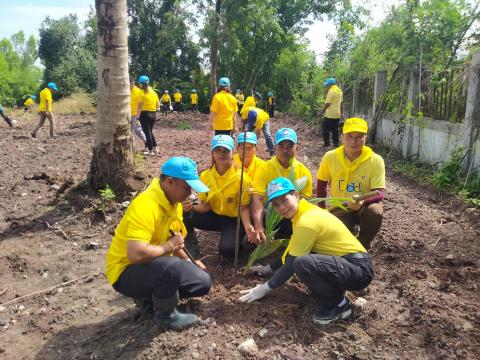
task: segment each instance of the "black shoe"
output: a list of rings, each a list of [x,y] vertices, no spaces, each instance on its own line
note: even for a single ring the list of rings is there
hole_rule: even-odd
[[[133,298],[134,302],[139,309],[140,309],[141,315],[142,316],[148,317],[152,317],[154,313],[154,308],[153,301],[151,297],[150,298],[146,297],[147,298]]]
[[[327,309],[320,307],[319,311],[313,316],[313,322],[317,325],[325,326],[334,322],[337,320],[341,320],[350,317],[352,313],[352,309],[350,301],[346,298],[346,303],[342,306],[337,306],[332,309]]]

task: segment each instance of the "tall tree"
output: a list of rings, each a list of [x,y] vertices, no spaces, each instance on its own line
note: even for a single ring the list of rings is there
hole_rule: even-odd
[[[128,44],[127,7],[126,0],[95,0],[97,19],[98,69],[98,90],[96,136],[96,140],[92,158],[89,177],[91,187],[97,189],[109,185],[117,191],[123,192],[129,189],[128,179],[133,169],[133,154],[130,132],[130,100],[128,62]]]

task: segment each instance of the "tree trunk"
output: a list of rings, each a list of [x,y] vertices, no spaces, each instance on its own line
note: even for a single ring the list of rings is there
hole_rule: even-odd
[[[127,7],[126,0],[95,0],[98,30],[97,37],[98,65],[96,140],[92,158],[89,176],[90,184],[93,189],[103,188],[108,184],[116,191],[123,192],[128,190],[128,179],[133,170],[133,152],[131,140],[130,119],[130,96],[128,66]]]
[[[217,74],[218,54],[219,32],[220,22],[221,0],[216,0],[215,13],[214,12],[213,24],[212,28],[214,29],[215,33],[212,39],[211,44],[210,62],[211,66],[210,83],[210,97],[212,100],[216,92],[217,86]]]

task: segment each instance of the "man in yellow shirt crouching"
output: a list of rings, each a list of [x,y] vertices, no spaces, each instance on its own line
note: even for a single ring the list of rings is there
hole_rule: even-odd
[[[198,320],[197,315],[180,313],[176,308],[179,298],[186,298],[202,296],[208,293],[212,284],[210,276],[204,271],[205,267],[200,260],[193,264],[182,249],[186,232],[183,222],[181,202],[190,196],[192,188],[199,192],[209,191],[208,187],[199,179],[195,162],[188,157],[172,157],[162,165],[160,178],[155,178],[146,190],[132,201],[116,230],[107,254],[106,263],[106,277],[115,290],[126,296],[134,298],[137,305],[141,306],[145,315],[153,315],[154,322],[164,328],[181,329],[195,324]]]
[[[376,190],[377,196],[358,202],[351,200],[347,204],[350,211],[346,212],[338,208],[330,209],[354,234],[357,224],[360,228],[358,238],[365,248],[369,249],[371,243],[381,227],[383,216],[383,206],[382,201],[384,197],[385,183],[385,165],[382,157],[374,152],[370,147],[365,146],[368,128],[367,122],[360,118],[348,118],[343,127],[342,141],[343,145],[326,153],[322,159],[317,174],[317,197],[326,197],[328,183],[330,183],[330,196],[335,197],[353,198],[356,194],[361,195]]]
[[[291,219],[293,227],[293,233],[289,244],[282,258],[282,264],[277,268],[270,269],[270,265],[261,266],[263,275],[275,271],[274,275],[265,283],[250,289],[242,291],[241,302],[252,302],[260,299],[273,290],[283,285],[294,273],[308,287],[319,306],[318,310],[313,316],[313,322],[318,325],[328,325],[340,319],[347,319],[352,313],[350,301],[345,297],[345,290],[361,290],[367,287],[375,276],[371,259],[364,248],[339,219],[327,211],[302,199],[290,180],[281,177],[271,181],[267,188],[268,202],[271,202],[276,212],[286,219]]]

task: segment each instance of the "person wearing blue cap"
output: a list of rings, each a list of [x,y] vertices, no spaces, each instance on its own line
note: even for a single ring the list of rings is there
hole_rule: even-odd
[[[217,231],[221,233],[218,247],[220,255],[232,259],[235,255],[235,244],[237,216],[240,215],[243,226],[240,232],[240,240],[246,234],[250,240],[253,235],[253,227],[251,223],[250,202],[250,194],[249,190],[251,183],[248,176],[244,176],[241,188],[242,190],[240,202],[240,214],[238,214],[238,206],[240,187],[241,170],[234,166],[233,159],[234,139],[227,135],[217,135],[212,138],[211,143],[213,166],[201,173],[201,179],[209,188],[208,192],[199,193],[198,197],[201,202],[195,205],[190,201],[184,202],[184,211],[191,212],[184,220],[189,234],[185,241],[186,248],[192,253],[198,253],[198,242],[194,234],[193,228],[210,231]]]
[[[186,231],[183,221],[181,202],[190,196],[192,187],[196,192],[208,192],[208,188],[199,178],[196,164],[192,159],[185,157],[172,157],[162,165],[160,178],[154,178],[148,188],[133,200],[116,229],[106,257],[106,277],[115,290],[125,296],[133,298],[145,316],[152,316],[155,323],[163,328],[182,329],[195,324],[198,320],[197,315],[181,313],[176,308],[179,298],[188,298],[202,296],[209,292],[212,282],[203,263],[198,260],[193,264],[183,250]]]
[[[174,99],[173,110],[177,112],[183,111],[183,106],[182,99],[183,97],[179,89],[175,89],[173,96]]]
[[[318,304],[318,309],[312,317],[314,323],[323,326],[330,324],[338,320],[348,318],[352,312],[351,304],[345,296],[345,290],[359,291],[366,288],[373,279],[374,275],[372,260],[362,245],[336,216],[301,198],[294,185],[288,178],[280,177],[270,181],[267,190],[268,202],[272,202],[273,207],[278,214],[292,222],[292,236],[283,256],[281,265],[267,282],[250,289],[241,291],[240,301],[249,303],[261,299],[271,291],[280,287],[295,274],[309,289]],[[267,264],[261,273],[266,274],[273,271]]]
[[[247,109],[248,109],[252,107],[257,107],[257,106],[262,99],[261,95],[259,92],[255,92],[253,95],[249,96],[245,99],[244,105],[240,114],[241,115],[242,119],[246,119],[247,115]]]
[[[323,84],[325,93],[327,93],[325,103],[318,115],[320,118],[324,117],[322,126],[323,134],[324,147],[330,146],[330,133],[332,133],[332,138],[334,147],[338,147],[339,143],[339,124],[340,120],[343,116],[343,93],[340,88],[336,84],[336,80],[332,78],[328,78]]]
[[[24,105],[24,111],[29,111],[34,105],[37,98],[35,95],[28,95],[28,98],[25,100]]]
[[[7,123],[10,127],[13,127],[13,123],[11,119],[6,115],[5,116],[4,110],[2,105],[0,103],[0,115]]]
[[[190,98],[191,106],[191,110],[192,112],[197,113],[198,111],[198,104],[199,100],[198,95],[196,89],[192,89],[191,92]]]
[[[173,108],[171,102],[171,98],[168,90],[164,90],[164,92],[161,98],[160,97],[161,109],[161,113],[166,116],[167,116],[168,112],[173,110]]]
[[[143,131],[139,120],[138,113],[138,102],[142,100],[143,92],[139,87],[136,86],[134,78],[130,78],[130,93],[131,125],[132,136],[133,148],[136,152],[136,146],[135,135],[141,140],[144,146],[145,152],[149,149],[146,144],[146,137]]]
[[[231,93],[230,82],[229,78],[225,77],[219,78],[219,86],[217,92],[213,98],[211,104],[208,125],[210,127],[215,131],[215,135],[223,134],[228,135],[234,135],[235,132],[238,132],[238,113],[237,115],[238,107],[237,101]]]
[[[259,168],[262,167],[265,162],[264,160],[256,156],[256,151],[257,137],[254,132],[246,132],[246,138],[244,131],[238,135],[237,146],[237,152],[234,156],[234,162],[237,168],[241,168],[243,162],[243,164],[245,173],[251,180],[254,179],[256,173]],[[242,150],[245,149],[245,152]]]
[[[275,98],[272,91],[270,91],[267,93],[266,110],[271,118],[274,118],[275,108]]]
[[[44,124],[46,119],[48,119],[50,124],[50,137],[55,139],[55,118],[53,114],[52,107],[52,93],[58,91],[56,84],[50,81],[45,88],[40,92],[40,98],[39,111],[40,119],[37,125],[31,133],[31,136],[35,138],[38,131]]]
[[[259,136],[261,131],[263,132],[265,140],[270,156],[273,156],[275,151],[274,148],[274,144],[270,130],[270,124],[269,117],[268,113],[263,110],[256,107],[248,107],[244,112],[242,116],[246,117],[247,124],[246,124],[248,131],[255,131],[256,135]]]
[[[304,181],[305,186],[300,193],[304,198],[309,198],[313,196],[312,189],[312,176],[308,168],[296,159],[297,145],[298,142],[297,135],[293,129],[287,128],[281,128],[277,130],[275,137],[275,156],[264,164],[255,174],[252,199],[252,217],[255,230],[255,242],[260,243],[265,241],[264,216],[265,211],[264,204],[267,187],[272,180],[280,176],[287,177],[295,181]],[[275,238],[289,238],[291,234],[291,223],[287,220],[283,220]]]
[[[147,149],[143,154],[152,156],[159,155],[159,151],[153,131],[153,127],[156,119],[156,112],[160,107],[160,102],[157,94],[149,84],[149,76],[141,75],[138,81],[142,91],[141,96],[138,101],[137,113],[139,116],[139,120],[144,134],[146,138],[146,145]]]

